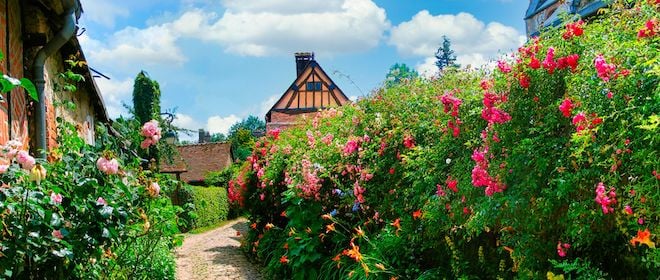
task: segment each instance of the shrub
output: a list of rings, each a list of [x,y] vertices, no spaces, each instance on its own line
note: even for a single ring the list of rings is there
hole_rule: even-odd
[[[195,206],[195,217],[192,224],[194,229],[216,224],[219,222],[226,220],[229,210],[229,206],[226,189],[217,187],[210,187],[192,186],[193,194],[192,198]]]
[[[19,148],[16,142],[7,143],[3,148],[3,171],[0,177],[3,186],[0,190],[0,210],[2,217],[0,240],[0,272],[3,278],[30,279],[52,279],[79,278],[110,279],[143,278],[173,279],[174,264],[173,247],[182,241],[177,238],[176,215],[179,209],[172,206],[169,199],[159,193],[161,187],[165,193],[175,184],[150,170],[142,170],[133,150],[124,143],[122,137],[110,136],[105,127],[98,127],[96,146],[87,145],[77,134],[75,127],[69,124],[61,124],[59,134],[58,147],[50,153],[51,162],[38,161],[34,168],[28,167],[30,160],[24,154],[13,157],[15,149]],[[137,128],[118,127],[137,134]]]
[[[542,34],[522,47],[512,59],[502,60],[493,72],[447,70],[437,80],[415,80],[380,90],[355,104],[322,111],[302,126],[274,133],[259,141],[236,177],[229,184],[229,199],[248,211],[251,224],[243,249],[266,266],[266,273],[275,278],[311,279],[379,278],[428,279],[457,278],[603,278],[658,278],[660,256],[654,241],[659,229],[658,199],[660,159],[658,148],[660,137],[659,36],[637,32],[657,17],[658,5],[653,1],[637,1],[632,8],[618,0],[603,16],[589,23],[573,22]]]

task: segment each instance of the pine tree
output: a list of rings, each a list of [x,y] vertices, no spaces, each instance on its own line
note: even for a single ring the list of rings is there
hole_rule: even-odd
[[[459,67],[459,65],[455,63],[456,59],[456,55],[454,55],[454,51],[451,48],[451,43],[450,39],[443,35],[443,41],[442,46],[437,49],[435,56],[437,60],[435,64],[441,72],[445,67],[451,66],[449,67]]]

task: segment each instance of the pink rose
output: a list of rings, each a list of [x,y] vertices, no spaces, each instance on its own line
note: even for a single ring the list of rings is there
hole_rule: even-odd
[[[36,162],[34,158],[32,156],[31,157],[27,151],[19,151],[16,156],[18,162],[24,170],[31,170],[34,166]]]
[[[102,172],[108,175],[110,175],[117,174],[119,170],[119,164],[117,160],[115,159],[108,159],[104,157],[100,157],[97,161],[97,168]]]
[[[51,202],[52,203],[56,205],[60,205],[62,202],[63,198],[61,194],[57,194],[53,192],[50,196]]]
[[[99,197],[98,198],[96,202],[96,205],[99,206],[106,206],[107,204],[107,202],[103,199],[105,198]]]

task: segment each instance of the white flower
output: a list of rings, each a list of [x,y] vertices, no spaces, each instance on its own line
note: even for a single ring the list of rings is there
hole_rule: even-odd
[[[445,162],[447,163],[445,164],[450,164],[452,160],[451,158],[447,158]]]

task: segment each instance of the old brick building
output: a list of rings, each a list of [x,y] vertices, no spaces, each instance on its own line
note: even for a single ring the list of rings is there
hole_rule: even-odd
[[[606,6],[607,1],[599,0],[530,0],[530,3],[524,18],[528,37],[537,36],[541,28],[555,25],[560,23],[559,15],[563,13],[574,14],[580,15],[582,17],[587,17],[595,14],[598,9]]]
[[[4,74],[17,78],[29,78],[34,82],[36,77],[35,73],[43,73],[44,87],[43,92],[46,124],[44,128],[47,148],[56,146],[57,129],[56,117],[76,124],[80,135],[89,143],[93,143],[95,123],[108,121],[107,113],[90,69],[85,64],[72,70],[84,76],[84,82],[74,83],[78,90],[74,92],[68,92],[62,89],[63,81],[57,75],[67,70],[66,60],[86,61],[76,36],[77,30],[74,23],[81,16],[82,10],[79,0],[42,0],[38,1],[16,0],[0,1],[0,49],[5,56],[4,60],[0,62],[0,68]],[[24,146],[31,146],[35,150],[35,137],[38,133],[35,116],[41,104],[30,99],[22,88],[17,88],[1,96],[7,101],[0,104],[0,144],[10,139],[19,139],[24,142]],[[71,36],[62,35],[67,27],[74,29]],[[74,110],[57,104],[75,104]],[[73,20],[74,27],[70,27]],[[55,44],[58,40],[61,44]],[[42,63],[41,58],[45,58]]]
[[[166,173],[175,174],[179,180],[194,185],[204,185],[205,178],[208,173],[214,171],[220,171],[230,166],[232,162],[231,145],[229,142],[217,142],[215,143],[205,143],[177,146],[178,155],[171,164],[164,164],[161,168],[161,173]]]
[[[304,115],[312,114],[322,109],[331,107],[342,106],[350,101],[337,85],[333,81],[315,60],[313,53],[295,53],[296,65],[296,79],[267,113],[265,118],[266,122],[267,130],[278,128],[285,128],[295,124],[297,119]]]

